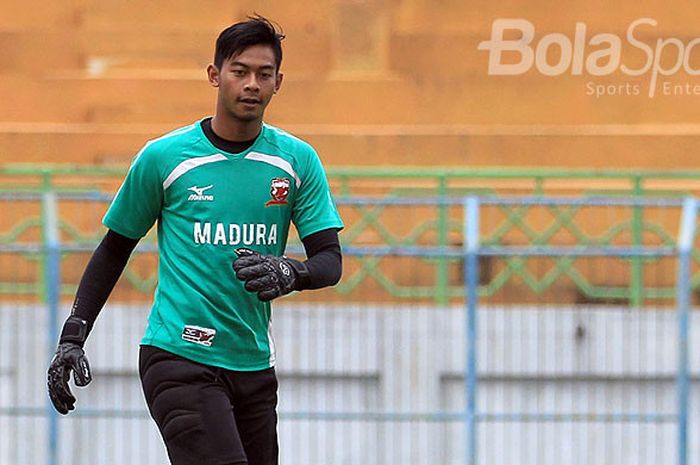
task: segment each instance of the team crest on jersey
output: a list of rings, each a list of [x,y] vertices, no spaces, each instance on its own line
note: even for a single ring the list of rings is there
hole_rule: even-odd
[[[182,335],[182,339],[186,341],[209,347],[211,347],[214,338],[217,331],[213,329],[190,325],[186,325],[183,330]]]
[[[271,181],[271,185],[270,192],[272,199],[265,204],[266,206],[273,205],[283,205],[288,204],[287,199],[289,194],[290,186],[290,180],[287,178],[273,178]]]

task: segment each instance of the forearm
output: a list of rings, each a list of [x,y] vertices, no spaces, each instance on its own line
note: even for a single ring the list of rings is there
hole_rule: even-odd
[[[340,246],[336,249],[330,249],[324,250],[309,258],[304,263],[308,270],[308,277],[301,283],[298,290],[311,289],[317,289],[337,284],[340,279],[342,272],[342,256],[340,252]]]
[[[86,323],[85,335],[82,339],[87,336],[106,301],[115,286],[127,263],[130,255],[138,241],[121,235],[110,230],[98,245],[86,267],[78,287],[70,316],[78,318]],[[75,333],[75,328],[64,327],[61,340]]]
[[[321,231],[304,238],[303,242],[308,259],[303,262],[308,271],[308,276],[301,280],[297,290],[313,289],[317,289],[337,284],[342,274],[342,254],[337,232],[335,229],[331,229]]]

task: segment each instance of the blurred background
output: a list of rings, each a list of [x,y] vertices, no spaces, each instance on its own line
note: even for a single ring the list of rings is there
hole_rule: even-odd
[[[216,92],[205,79],[220,30],[257,12],[279,23],[284,31],[283,85],[267,111],[266,120],[312,143],[322,158],[343,219],[344,276],[335,288],[289,296],[276,302],[274,321],[280,383],[281,464],[649,464],[700,464],[697,338],[698,269],[696,196],[700,190],[696,151],[700,138],[700,13],[692,2],[495,2],[446,0],[190,1],[63,0],[36,5],[14,0],[0,2],[0,464],[160,464],[168,462],[156,427],[149,419],[137,375],[137,353],[157,278],[157,247],[154,231],[141,241],[86,345],[95,376],[89,388],[77,390],[78,410],[63,418],[53,412],[45,392],[45,371],[87,260],[104,233],[101,220],[135,153],[150,139],[213,113]],[[303,253],[293,232],[288,253]]]

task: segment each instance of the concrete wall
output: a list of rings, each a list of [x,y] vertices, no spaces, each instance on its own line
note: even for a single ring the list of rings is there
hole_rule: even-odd
[[[277,305],[274,326],[279,355],[281,464],[464,464],[465,429],[459,421],[382,421],[323,415],[370,413],[414,414],[459,413],[464,407],[463,371],[465,366],[464,313],[462,308],[352,306],[348,307],[299,307],[290,299]],[[677,409],[674,380],[677,359],[675,313],[670,310],[577,307],[565,308],[483,308],[479,315],[479,411],[492,414],[505,413],[601,415],[612,414],[674,414]],[[59,419],[61,464],[167,463],[158,433],[147,414],[136,374],[138,342],[145,322],[146,308],[111,305],[102,313],[87,347],[95,378],[89,388],[77,390],[78,414]],[[676,428],[674,423],[604,422],[560,419],[556,421],[483,421],[479,427],[478,454],[480,464],[673,464],[676,456]],[[48,423],[42,413],[46,403],[44,372],[48,358],[45,308],[3,304],[0,315],[0,465],[46,463]],[[698,382],[694,383],[691,395],[691,457],[698,457]],[[699,372],[700,361],[691,356],[694,374]],[[104,408],[114,417],[104,417]]]

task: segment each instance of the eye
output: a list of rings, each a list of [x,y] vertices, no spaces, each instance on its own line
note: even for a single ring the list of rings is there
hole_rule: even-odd
[[[273,76],[273,74],[269,72],[264,72],[259,76],[264,79],[271,79]]]
[[[238,77],[242,77],[245,75],[245,71],[241,69],[233,69],[232,72],[234,76]]]

